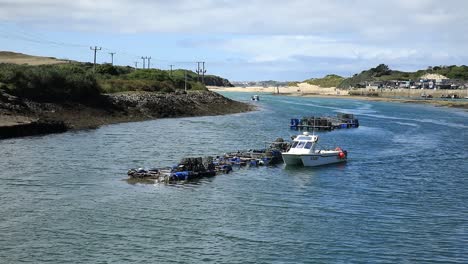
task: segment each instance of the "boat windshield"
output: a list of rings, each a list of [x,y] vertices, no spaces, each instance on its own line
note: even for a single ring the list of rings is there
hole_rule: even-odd
[[[298,142],[296,140],[295,143],[294,141],[291,147],[291,148],[295,148],[297,146]]]
[[[297,144],[296,148],[303,148],[305,144],[305,142],[303,141],[301,141]]]
[[[304,147],[306,149],[310,149],[311,148],[313,143],[311,142],[307,142]]]

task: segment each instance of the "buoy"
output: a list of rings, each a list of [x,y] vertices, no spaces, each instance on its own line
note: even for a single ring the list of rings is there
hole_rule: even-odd
[[[339,152],[338,156],[339,156],[340,159],[344,159],[345,158],[345,154],[343,152]]]

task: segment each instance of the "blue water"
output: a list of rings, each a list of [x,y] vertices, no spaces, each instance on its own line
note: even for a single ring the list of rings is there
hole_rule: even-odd
[[[260,95],[259,111],[225,116],[170,119],[111,125],[92,130],[0,141],[0,263],[317,263],[468,263],[468,145],[467,141],[468,113],[462,110],[407,104],[335,99],[300,98]],[[265,143],[279,137],[288,138],[296,133],[288,129],[289,118],[317,114],[334,114],[338,111],[350,112],[359,116],[360,128],[319,133],[321,144],[342,147],[349,151],[349,163],[315,168],[285,168],[283,164],[275,167],[250,168],[184,185],[130,184],[126,181],[126,170],[131,167],[172,165],[184,156],[213,155],[240,149],[263,148]],[[229,97],[250,102],[250,93],[228,93]]]

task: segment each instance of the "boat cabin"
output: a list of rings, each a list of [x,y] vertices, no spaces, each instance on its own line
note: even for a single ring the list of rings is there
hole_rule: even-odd
[[[318,136],[316,135],[309,135],[309,133],[304,131],[303,135],[298,136],[293,139],[293,143],[288,151],[288,153],[295,154],[304,154],[313,153],[314,149],[315,149],[315,145],[318,140]]]

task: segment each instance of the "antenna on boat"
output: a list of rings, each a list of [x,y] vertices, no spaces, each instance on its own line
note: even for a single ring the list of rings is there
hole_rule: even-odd
[[[315,131],[316,123],[315,116],[314,114],[313,121],[313,132],[312,136],[315,136]]]

